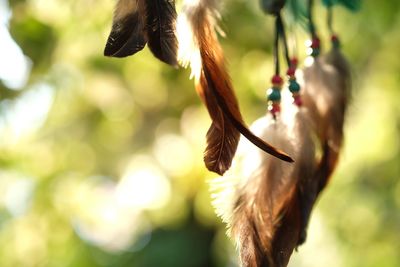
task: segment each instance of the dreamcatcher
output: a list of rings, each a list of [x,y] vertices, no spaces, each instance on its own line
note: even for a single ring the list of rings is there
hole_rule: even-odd
[[[218,0],[184,0],[182,11],[177,15],[174,0],[119,0],[115,11],[113,25],[105,50],[106,56],[123,57],[134,54],[148,45],[155,57],[172,66],[191,67],[196,86],[196,90],[209,112],[212,122],[206,136],[207,144],[204,154],[206,168],[223,176],[213,182],[213,196],[217,214],[228,224],[230,237],[236,242],[242,266],[250,267],[263,266],[286,266],[294,249],[305,241],[307,224],[316,199],[334,171],[343,141],[343,124],[350,94],[351,79],[349,65],[340,50],[339,37],[334,33],[332,9],[337,3],[353,9],[359,8],[359,0],[322,0],[327,9],[327,23],[331,38],[332,47],[327,54],[321,55],[321,44],[313,18],[313,0],[261,0],[262,11],[275,17],[274,57],[275,71],[271,80],[271,86],[267,91],[268,113],[251,125],[250,130],[244,123],[229,75],[225,66],[223,52],[217,36],[220,4]],[[286,3],[288,13],[299,23],[307,26],[311,38],[309,50],[310,64],[301,71],[297,71],[298,60],[290,54],[282,12]],[[282,75],[281,57],[286,64],[286,75]],[[322,154],[317,157],[316,148],[321,148]],[[240,133],[246,138],[239,142]]]

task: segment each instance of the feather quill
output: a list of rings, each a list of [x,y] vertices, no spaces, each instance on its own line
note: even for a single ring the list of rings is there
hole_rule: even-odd
[[[219,43],[216,32],[217,26],[216,22],[218,15],[218,2],[215,0],[200,0],[196,2],[190,1],[185,2],[182,13],[178,16],[178,34],[179,46],[178,57],[182,65],[186,66],[190,65],[192,69],[192,74],[195,78],[197,92],[205,104],[212,119],[212,124],[207,134],[207,146],[204,155],[204,160],[207,168],[212,171],[222,175],[230,166],[238,145],[240,134],[241,133],[252,142],[265,151],[281,159],[288,161],[292,161],[290,157],[283,152],[276,149],[264,141],[252,134],[244,124],[230,78],[226,68],[222,49]]]
[[[213,197],[213,203],[217,213],[229,227],[228,233],[235,242],[239,251],[241,264],[245,267],[281,267],[286,266],[292,253],[301,238],[303,223],[300,200],[302,187],[311,181],[316,166],[314,145],[311,134],[307,112],[303,109],[288,113],[280,120],[274,121],[270,115],[255,122],[251,128],[256,135],[263,139],[267,138],[276,145],[282,147],[294,157],[295,163],[290,165],[257,150],[245,140],[240,142],[238,154],[231,170],[222,177],[215,180],[212,185]]]

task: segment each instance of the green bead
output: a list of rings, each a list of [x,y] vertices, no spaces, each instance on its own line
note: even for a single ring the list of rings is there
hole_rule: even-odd
[[[340,41],[338,40],[334,41],[332,41],[333,47],[336,49],[340,48]]]
[[[312,55],[314,57],[315,57],[319,56],[320,52],[321,51],[317,48],[313,48],[311,56]]]
[[[281,95],[280,91],[273,88],[269,88],[271,89],[268,89],[267,94],[268,100],[273,101],[280,101],[281,99]]]
[[[293,93],[295,93],[300,91],[300,85],[296,82],[298,81],[290,81],[289,88],[289,90]]]

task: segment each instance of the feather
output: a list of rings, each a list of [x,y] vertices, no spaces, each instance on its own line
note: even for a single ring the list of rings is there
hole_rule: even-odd
[[[104,53],[105,56],[118,57],[124,57],[135,54],[137,52],[143,49],[147,40],[145,32],[145,16],[143,0],[119,0],[114,13],[113,24],[111,32],[108,38]]]
[[[177,14],[175,8],[175,0],[146,0],[146,16],[147,25],[146,25],[148,41],[148,45],[155,57],[168,64],[174,66],[178,66],[177,57],[177,53],[178,45],[175,30]]]
[[[337,164],[339,156],[339,150],[343,142],[343,131],[345,115],[351,94],[351,70],[348,62],[338,47],[333,47],[330,52],[329,52],[320,59],[325,63],[335,68],[338,74],[334,76],[336,83],[337,89],[341,96],[342,101],[338,102],[337,113],[340,117],[333,126],[339,128],[331,130],[330,136],[337,136],[337,140],[332,143],[333,138],[329,137],[327,141],[322,144],[323,153],[316,176],[319,183],[319,192],[323,190],[327,184]]]
[[[321,58],[325,63],[330,65],[334,67],[336,69],[340,76],[340,82],[343,89],[342,89],[345,93],[346,98],[345,100],[347,105],[351,94],[352,81],[351,68],[349,62],[338,47],[332,47],[330,51],[325,55]]]
[[[332,65],[328,64],[321,58],[316,58],[312,64],[304,69],[304,84],[302,92],[302,98],[305,106],[310,112],[314,127],[321,141],[321,144],[328,142],[332,148],[338,151],[341,145],[343,136],[343,129],[344,117],[347,104],[347,98],[340,74]]]
[[[215,98],[211,91],[206,89],[213,84],[208,75],[202,74],[200,78],[200,81],[196,88],[206,105],[212,119],[212,123],[206,135],[207,142],[207,146],[204,153],[204,161],[208,170],[215,172],[221,175],[227,170],[229,169],[234,155],[236,151],[240,136],[239,132],[235,128],[219,107]]]
[[[213,193],[213,203],[217,213],[229,227],[228,233],[235,242],[239,251],[241,264],[245,267],[286,266],[293,251],[296,247],[301,237],[303,222],[301,207],[299,196],[302,186],[306,184],[311,180],[316,167],[314,146],[309,125],[307,111],[302,109],[294,112],[287,112],[280,120],[274,121],[270,115],[255,122],[251,128],[256,135],[263,139],[268,138],[274,144],[283,148],[294,156],[295,164],[288,164],[259,151],[245,140],[240,142],[238,153],[232,168],[224,176],[213,181],[211,186]]]
[[[341,82],[341,77],[337,70],[331,65],[327,64],[320,58],[316,58],[312,65],[304,69],[303,101],[304,105],[310,112],[314,127],[320,141],[320,145],[322,149],[322,156],[314,179],[322,184],[326,184],[334,170],[335,169],[343,139],[343,128],[345,112],[347,104],[347,97]]]
[[[302,93],[302,97],[304,105],[309,111],[314,130],[318,136],[322,151],[322,155],[319,161],[312,180],[305,184],[299,194],[302,207],[303,229],[299,245],[305,241],[308,221],[314,204],[318,196],[326,185],[335,169],[338,161],[340,151],[343,141],[343,128],[346,110],[348,102],[348,75],[342,75],[341,71],[332,64],[338,58],[334,59],[338,51],[331,52],[331,53],[320,58],[315,58],[313,63],[304,69],[303,79],[304,83]]]
[[[190,1],[185,2],[182,13],[178,16],[178,34],[179,46],[178,57],[182,65],[187,67],[190,63],[192,70],[192,74],[195,78],[197,91],[202,100],[205,104],[212,119],[212,124],[207,134],[207,147],[204,154],[204,160],[208,169],[222,175],[230,166],[239,141],[239,134],[241,133],[252,142],[265,151],[275,156],[287,161],[291,161],[291,158],[281,151],[279,151],[251,133],[249,129],[244,125],[237,101],[229,75],[225,66],[223,52],[218,40],[216,33],[216,20],[218,15],[217,8],[217,1],[213,0],[201,0],[194,3]]]

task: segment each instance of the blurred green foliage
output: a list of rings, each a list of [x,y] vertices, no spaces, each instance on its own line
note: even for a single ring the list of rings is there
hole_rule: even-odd
[[[114,0],[11,0],[12,17],[9,23],[9,31],[31,63],[32,68],[26,85],[16,90],[8,87],[4,81],[0,86],[0,267],[49,267],[125,266],[136,267],[208,267],[237,266],[233,247],[226,238],[224,226],[215,216],[210,201],[207,181],[215,176],[203,167],[202,156],[209,119],[188,78],[189,71],[172,69],[153,58],[147,49],[128,59],[103,58],[102,51],[111,23]],[[294,255],[290,266],[381,267],[400,267],[400,112],[400,65],[398,48],[400,44],[400,2],[364,0],[360,13],[350,14],[342,8],[335,9],[335,27],[342,37],[344,50],[353,65],[355,78],[353,100],[346,126],[346,144],[339,168],[313,214],[307,243]],[[250,122],[265,113],[264,89],[272,72],[271,45],[272,39],[272,20],[261,14],[256,1],[227,1],[221,24],[228,37],[222,40],[245,119]],[[315,16],[324,40],[328,40],[325,26],[325,10],[319,5]],[[300,45],[306,37],[302,28],[295,28]]]

